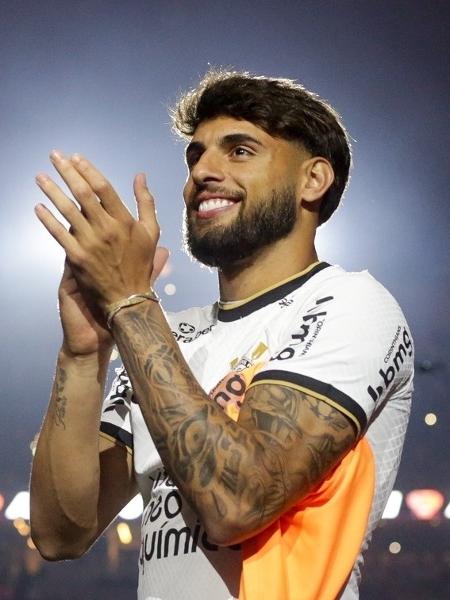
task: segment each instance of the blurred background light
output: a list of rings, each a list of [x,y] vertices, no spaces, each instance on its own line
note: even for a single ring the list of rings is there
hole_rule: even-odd
[[[383,519],[394,519],[398,516],[402,504],[403,496],[402,492],[397,490],[393,490],[390,495],[382,516]]]
[[[131,543],[133,539],[133,537],[130,528],[128,524],[124,522],[122,522],[117,524],[116,529],[119,539],[121,543],[127,545]]]
[[[399,542],[395,541],[389,545],[389,552],[392,554],[398,554],[401,550],[401,545]]]
[[[30,533],[30,527],[27,521],[21,517],[14,519],[13,524],[16,529],[21,536],[25,537],[29,535]]]
[[[176,285],[172,283],[169,283],[164,286],[164,291],[166,295],[171,296],[175,294],[176,292]]]
[[[450,519],[450,502],[449,502],[446,507],[444,511],[444,516],[449,519]]]
[[[28,538],[26,543],[28,548],[32,550],[36,550],[36,546],[35,546],[33,541],[30,536]]]
[[[29,491],[22,491],[18,492],[6,509],[5,512],[5,517],[10,520],[14,520],[20,518],[24,519],[29,520],[30,516],[29,495]]]
[[[137,518],[142,514],[143,510],[143,504],[142,495],[138,494],[127,504],[119,514],[122,519],[129,520],[133,520]]]
[[[432,489],[417,489],[408,493],[406,497],[406,503],[408,507],[417,519],[422,520],[430,520],[434,518],[442,507],[444,502],[444,497],[440,491]]]
[[[428,426],[434,426],[437,422],[437,415],[434,413],[427,413],[424,418],[425,422]]]

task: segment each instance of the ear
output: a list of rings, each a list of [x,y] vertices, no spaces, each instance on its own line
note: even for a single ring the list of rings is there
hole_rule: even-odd
[[[302,182],[301,197],[303,201],[310,202],[314,202],[322,198],[334,181],[334,172],[332,167],[328,160],[322,157],[313,157],[304,161],[302,165],[302,171],[301,184]]]

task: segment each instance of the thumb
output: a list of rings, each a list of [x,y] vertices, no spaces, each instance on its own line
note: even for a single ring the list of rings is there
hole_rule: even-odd
[[[153,268],[150,281],[150,285],[152,286],[163,270],[169,258],[169,250],[164,247],[158,246],[156,249],[153,264]]]

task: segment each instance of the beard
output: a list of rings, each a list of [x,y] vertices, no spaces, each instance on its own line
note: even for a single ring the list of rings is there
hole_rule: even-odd
[[[223,269],[229,268],[253,256],[260,250],[284,238],[293,230],[297,217],[297,205],[294,185],[280,190],[273,190],[270,197],[256,199],[253,207],[246,212],[245,207],[245,201],[241,203],[240,209],[236,217],[230,224],[220,226],[212,226],[203,233],[187,208],[185,211],[183,234],[185,251],[200,262],[208,266]]]

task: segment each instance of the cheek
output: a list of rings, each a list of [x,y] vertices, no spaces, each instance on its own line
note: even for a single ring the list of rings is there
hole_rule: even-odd
[[[186,205],[191,194],[192,190],[192,184],[190,178],[188,178],[185,183],[185,184],[183,188],[183,198]]]

